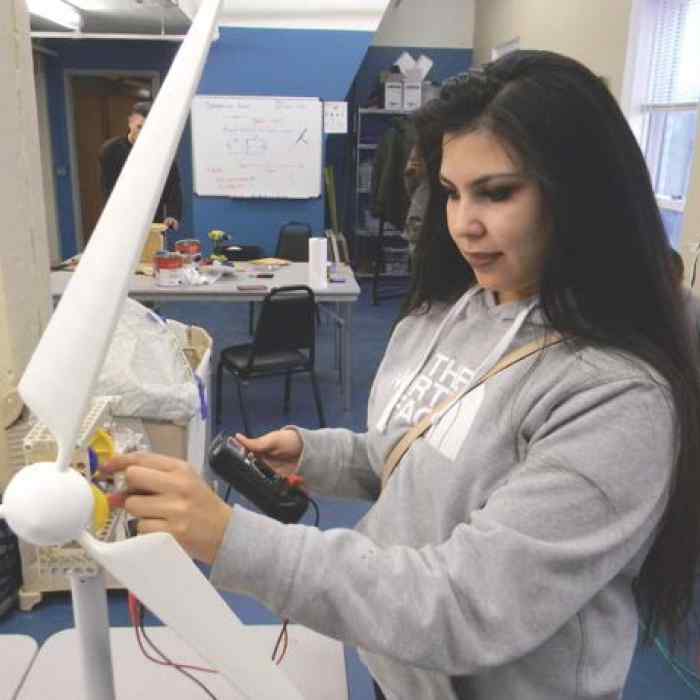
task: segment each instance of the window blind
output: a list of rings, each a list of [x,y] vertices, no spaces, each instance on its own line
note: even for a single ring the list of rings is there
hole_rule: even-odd
[[[658,13],[654,41],[654,59],[652,67],[649,100],[648,105],[667,105],[700,101],[700,0],[658,0]]]

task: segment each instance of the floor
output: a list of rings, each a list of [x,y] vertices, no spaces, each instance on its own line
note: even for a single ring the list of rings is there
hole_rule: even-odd
[[[318,368],[326,419],[329,426],[341,426],[360,431],[366,428],[366,401],[372,380],[398,311],[399,300],[386,300],[376,307],[369,303],[369,287],[364,285],[362,295],[355,307],[353,331],[353,398],[351,412],[343,411],[333,353],[332,326],[325,318],[320,328]],[[309,427],[317,427],[317,419],[310,385],[307,379],[300,377],[294,381],[290,416],[282,411],[283,383],[281,379],[262,380],[250,385],[247,394],[248,406],[255,433],[260,434],[290,422]],[[672,668],[656,647],[637,651],[623,700],[682,700],[700,696],[700,682]],[[165,316],[205,327],[213,335],[215,348],[247,341],[248,308],[245,304],[217,305],[173,304],[160,308]],[[31,635],[40,643],[55,632],[73,625],[69,596],[65,593],[47,596],[31,613],[14,612],[0,621],[0,634],[18,633]],[[320,499],[321,528],[351,527],[366,512],[367,504]],[[346,656],[350,700],[368,700],[373,697],[370,679],[354,650],[347,648]],[[225,593],[225,598],[244,622],[258,624],[278,622],[267,610],[251,599]],[[237,401],[232,380],[225,383],[223,427],[228,433],[243,429],[238,418]],[[128,620],[124,594],[110,593],[110,618],[113,625],[128,625]],[[680,656],[684,664],[695,670],[695,661]],[[697,646],[693,643],[693,656]]]

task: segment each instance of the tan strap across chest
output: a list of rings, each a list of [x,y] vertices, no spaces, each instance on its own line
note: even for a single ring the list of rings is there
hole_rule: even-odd
[[[382,478],[382,489],[383,489],[404,455],[413,443],[429,429],[435,420],[469,393],[477,388],[492,377],[522,360],[562,341],[563,337],[558,334],[550,334],[541,339],[529,343],[515,350],[504,357],[488,372],[481,377],[477,382],[441,404],[405,433],[390,453],[383,467]]]

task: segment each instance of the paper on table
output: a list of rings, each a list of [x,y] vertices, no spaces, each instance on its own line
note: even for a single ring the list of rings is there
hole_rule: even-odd
[[[269,257],[270,258],[265,258],[253,260],[250,261],[251,264],[258,265],[270,265],[285,266],[290,264],[290,261],[281,258]]]

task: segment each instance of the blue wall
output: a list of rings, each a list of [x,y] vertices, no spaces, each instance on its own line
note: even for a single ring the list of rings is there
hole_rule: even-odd
[[[308,96],[329,100],[344,100],[373,35],[368,32],[358,32],[221,28],[221,38],[211,46],[198,94],[222,94]],[[159,71],[162,82],[179,45],[166,42],[57,40],[48,44],[58,55],[47,62],[47,77],[56,180],[56,191],[62,255],[67,257],[77,252],[68,140],[64,71],[69,69],[126,71],[133,70]],[[312,200],[239,200],[193,196],[191,131],[188,123],[180,145],[178,161],[182,176],[185,211],[182,232],[205,240],[209,229],[222,229],[233,233],[237,242],[261,244],[268,253],[273,253],[280,224],[292,219],[308,221],[317,233],[324,229],[324,198]]]
[[[220,40],[213,45],[197,94],[269,95],[319,97],[323,100],[344,100],[372,38],[372,33],[364,32],[222,28]],[[324,230],[324,200],[236,199],[193,196],[195,233],[202,239],[210,229],[221,229],[233,234],[236,242],[261,244],[269,254],[273,254],[279,228],[285,221],[294,220],[309,222],[316,233]]]

